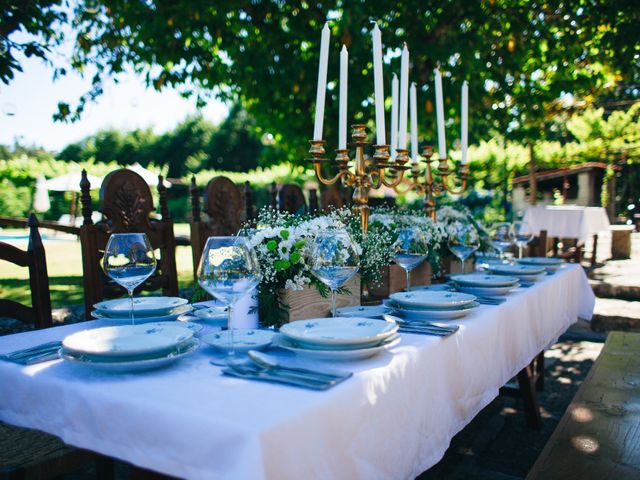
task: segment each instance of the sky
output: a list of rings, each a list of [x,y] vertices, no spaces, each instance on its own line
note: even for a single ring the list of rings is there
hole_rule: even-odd
[[[87,104],[80,120],[74,123],[53,122],[52,117],[60,100],[75,105],[79,97],[89,90],[91,75],[84,79],[78,73],[71,73],[53,82],[53,68],[36,58],[23,58],[21,62],[24,72],[18,72],[8,86],[0,82],[0,144],[12,144],[16,139],[22,144],[38,146],[57,152],[69,144],[82,139],[102,129],[111,127],[123,130],[152,127],[157,134],[172,129],[186,117],[198,113],[194,99],[183,99],[176,90],[165,89],[161,92],[146,88],[143,79],[132,72],[120,75],[118,84],[110,80],[105,86],[104,92],[95,103]],[[227,116],[228,108],[223,104],[212,99],[208,106],[199,112],[207,119],[217,124]]]

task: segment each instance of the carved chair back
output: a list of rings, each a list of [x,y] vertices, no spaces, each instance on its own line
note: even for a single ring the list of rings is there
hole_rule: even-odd
[[[252,192],[246,183],[242,192],[229,178],[222,176],[218,176],[209,181],[204,191],[204,206],[203,210],[207,218],[203,220],[200,207],[200,200],[199,189],[196,184],[195,177],[192,177],[191,192],[192,215],[191,228],[191,241],[194,272],[194,278],[207,237],[214,236],[227,236],[236,235],[243,223],[244,218],[248,216],[244,210],[246,196],[252,196]],[[252,203],[249,207],[253,216],[255,208]]]
[[[302,215],[307,213],[307,205],[302,188],[295,184],[284,184],[280,189],[278,195],[278,209],[295,215]]]
[[[52,313],[45,251],[38,228],[39,224],[33,212],[29,217],[27,224],[29,228],[29,243],[26,251],[4,242],[0,242],[0,259],[23,267],[27,267],[29,271],[29,282],[31,293],[32,306],[30,307],[8,299],[0,299],[0,317],[6,317],[15,319],[27,324],[33,324],[36,329],[52,327]]]
[[[109,173],[103,181],[100,191],[100,208],[104,219],[94,225],[91,217],[92,211],[89,182],[86,175],[86,171],[82,171],[81,192],[83,223],[80,232],[83,262],[83,277],[85,293],[85,306],[87,319],[93,305],[105,298],[111,298],[123,295],[126,291],[105,275],[101,267],[102,260],[107,243],[111,234],[118,233],[145,233],[156,253],[160,252],[155,273],[142,285],[137,289],[150,291],[162,289],[163,295],[176,296],[179,292],[175,254],[176,244],[173,228],[167,205],[166,188],[163,183],[163,177],[159,176],[158,188],[161,219],[151,218],[154,208],[151,190],[143,178],[133,171],[124,168]]]
[[[344,196],[345,189],[337,185],[332,185],[321,192],[321,207],[324,212],[328,212],[332,209],[341,208],[349,204],[345,200],[345,194]]]

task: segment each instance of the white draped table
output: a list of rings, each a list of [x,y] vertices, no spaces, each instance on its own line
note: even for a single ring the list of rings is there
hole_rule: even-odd
[[[581,267],[569,265],[531,288],[516,291],[501,306],[481,306],[459,322],[460,332],[447,338],[403,334],[400,345],[374,358],[331,366],[355,371],[354,377],[325,393],[225,377],[209,361],[211,354],[207,347],[171,367],[145,373],[116,375],[90,371],[60,360],[27,367],[0,361],[0,421],[50,432],[68,443],[174,476],[193,479],[302,479],[393,479],[414,477],[441,460],[453,436],[498,395],[498,389],[530,362],[535,355],[555,341],[578,317],[591,318],[595,298]],[[0,353],[63,337],[72,332],[102,323],[92,322],[0,337]]]
[[[534,233],[538,235],[541,230],[546,230],[549,237],[568,238],[574,238],[578,240],[578,245],[583,245],[589,236],[609,229],[610,223],[605,209],[601,207],[555,206],[535,206],[526,208],[523,221],[530,225]]]

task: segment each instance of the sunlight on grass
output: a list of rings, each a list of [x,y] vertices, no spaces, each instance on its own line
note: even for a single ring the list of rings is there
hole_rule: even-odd
[[[77,304],[81,304],[84,300],[82,281],[82,262],[80,242],[76,240],[54,239],[44,241],[47,258],[47,267],[50,283],[51,298],[53,308]],[[12,299],[21,303],[30,304],[30,290],[28,280],[28,269],[0,260],[0,298]],[[193,272],[191,248],[186,246],[179,246],[176,251],[176,261],[180,288],[187,288],[193,286]],[[27,242],[24,240],[11,243],[22,249],[27,249]],[[188,226],[180,225],[175,229],[183,234],[188,232]]]

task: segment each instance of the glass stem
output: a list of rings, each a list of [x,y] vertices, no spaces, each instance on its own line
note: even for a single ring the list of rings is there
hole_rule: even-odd
[[[465,260],[467,259],[461,259],[461,274],[464,274],[465,272]]]
[[[135,325],[134,316],[134,309],[133,294],[133,290],[128,290],[128,292],[130,303],[130,317],[131,325]]]
[[[410,291],[410,270],[406,270],[406,290],[407,292]]]
[[[230,303],[227,308],[228,314],[228,320],[227,329],[229,330],[230,346],[229,353],[227,354],[231,357],[235,357],[234,334],[234,329],[232,323],[232,306]]]
[[[519,246],[519,259],[521,259],[523,254],[523,248],[520,244]]]
[[[336,290],[332,288],[331,290],[332,296],[332,307],[331,311],[332,313],[332,317],[335,317],[336,315]]]

